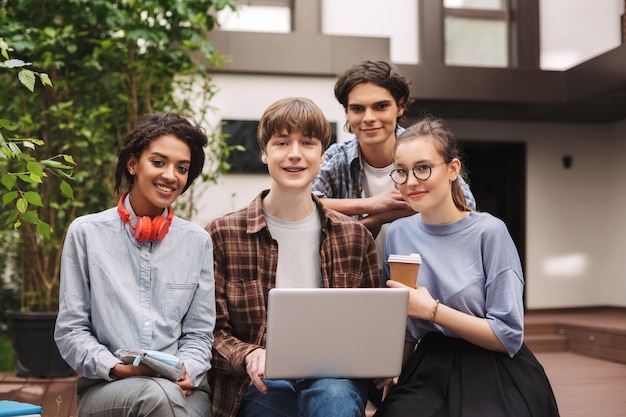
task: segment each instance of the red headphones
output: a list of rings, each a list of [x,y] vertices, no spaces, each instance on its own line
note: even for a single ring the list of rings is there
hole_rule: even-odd
[[[166,217],[160,215],[152,219],[148,216],[137,217],[133,234],[136,239],[141,242],[146,242],[150,239],[157,241],[162,240],[168,232],[173,216],[173,210],[170,205],[168,208],[168,216]],[[118,204],[118,212],[122,221],[130,225],[130,212],[124,207],[123,202],[129,192],[125,192],[121,197]]]

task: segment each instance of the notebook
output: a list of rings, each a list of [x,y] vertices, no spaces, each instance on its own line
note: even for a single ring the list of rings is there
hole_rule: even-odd
[[[42,408],[43,407],[27,403],[20,402],[8,400],[0,400],[0,416],[39,416],[42,412]]]
[[[266,365],[264,378],[269,379],[332,378],[377,378],[394,377],[400,375],[407,317],[408,289],[374,288],[274,288],[269,291],[266,348]]]

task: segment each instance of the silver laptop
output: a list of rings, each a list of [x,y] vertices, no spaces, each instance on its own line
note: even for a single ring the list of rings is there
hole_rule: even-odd
[[[313,289],[275,288],[269,291],[266,349],[266,366],[264,378],[269,379],[332,378],[377,378],[394,377],[400,375],[407,317],[408,289],[374,288],[317,288]]]

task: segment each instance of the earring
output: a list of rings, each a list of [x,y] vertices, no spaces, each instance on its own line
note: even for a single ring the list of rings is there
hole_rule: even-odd
[[[135,174],[134,170],[129,170],[130,175],[134,175]]]

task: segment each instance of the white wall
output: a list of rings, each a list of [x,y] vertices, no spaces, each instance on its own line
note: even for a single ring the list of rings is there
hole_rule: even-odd
[[[401,64],[417,64],[419,60],[418,39],[418,1],[414,0],[322,0],[322,33],[330,35],[371,36],[389,37],[390,41],[390,57],[392,61]]]
[[[626,153],[626,120],[612,126],[610,136],[612,140],[607,152],[608,156],[602,163],[607,165],[609,180],[609,189],[608,194],[612,200],[610,216],[606,220],[610,232],[609,237],[599,245],[607,254],[609,269],[609,275],[606,284],[603,288],[603,298],[610,304],[625,306],[626,302],[626,185],[624,169],[624,157]],[[603,222],[604,219],[597,219]]]
[[[624,0],[540,0],[540,42],[541,47],[540,62],[541,69],[552,70],[563,70],[574,66],[621,45],[621,16],[624,10]]]
[[[527,144],[526,273],[527,308],[544,308],[607,305],[626,305],[625,278],[616,276],[616,261],[622,257],[614,248],[625,247],[619,229],[626,229],[626,218],[614,215],[619,203],[615,198],[618,188],[624,188],[623,184],[616,184],[610,160],[626,147],[626,126],[582,125],[465,122],[449,121],[450,126],[458,137],[504,141],[521,141]],[[563,169],[562,155],[572,155],[573,161],[571,169]]]

